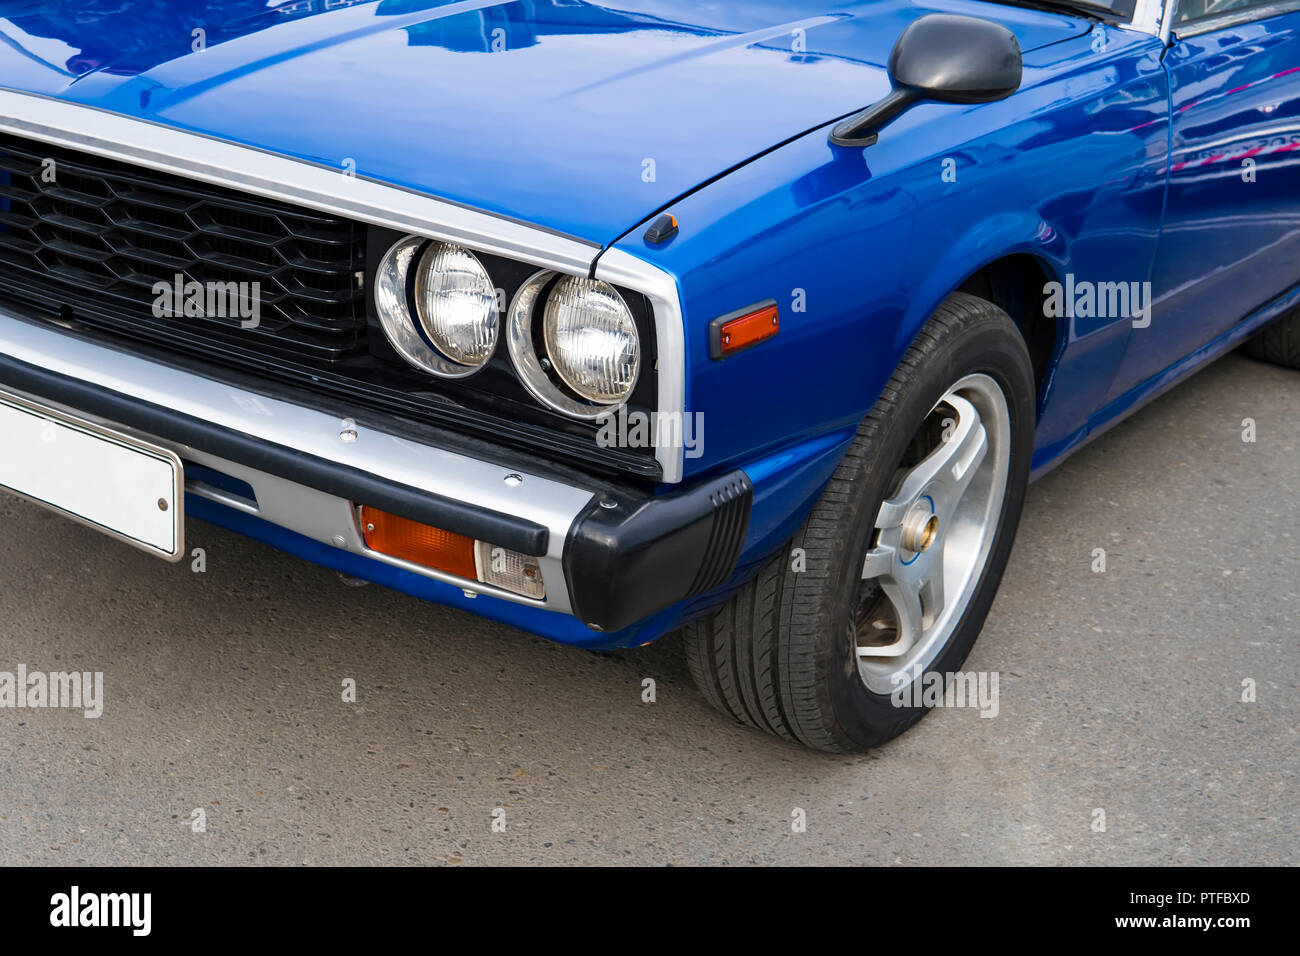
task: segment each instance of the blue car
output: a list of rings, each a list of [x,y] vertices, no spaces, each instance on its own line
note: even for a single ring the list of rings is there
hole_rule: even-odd
[[[755,0],[747,2],[528,0],[0,0],[0,486],[169,561],[190,561],[183,534],[193,516],[342,572],[593,651],[636,647],[681,630],[690,669],[708,702],[735,720],[823,751],[859,751],[901,734],[935,702],[917,689],[954,679],[980,631],[1008,560],[1029,481],[1187,375],[1234,347],[1300,368],[1300,0]]]

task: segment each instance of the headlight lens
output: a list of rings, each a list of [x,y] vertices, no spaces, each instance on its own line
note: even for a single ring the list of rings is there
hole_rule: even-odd
[[[612,286],[602,281],[575,277],[566,277],[557,282],[544,306],[543,335],[547,354],[557,374],[565,384],[584,399],[602,405],[618,404],[626,399],[636,382],[640,365],[640,345],[634,319],[622,298]]]
[[[461,365],[476,368],[485,363],[495,349],[499,325],[496,304],[496,291],[487,272],[474,254],[464,248],[441,242],[433,242],[423,254],[416,277],[415,302],[421,325],[433,345],[449,359]]]
[[[494,288],[486,271],[471,252],[456,246],[412,236],[393,244],[380,262],[374,285],[375,309],[385,334],[391,345],[408,363],[442,378],[462,378],[475,373],[487,363],[495,348],[499,326]],[[412,269],[416,270],[413,295],[409,294]],[[424,334],[416,327],[417,317]]]
[[[574,418],[595,421],[609,414],[613,407],[627,400],[635,386],[641,364],[641,346],[635,321],[623,297],[608,283],[543,271],[529,278],[515,294],[506,324],[507,348],[520,380],[534,397],[546,406]]]

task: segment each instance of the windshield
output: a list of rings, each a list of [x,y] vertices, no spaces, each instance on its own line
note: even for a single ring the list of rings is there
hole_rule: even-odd
[[[1131,20],[1138,0],[989,0],[991,2],[1007,5],[1072,12],[1088,16],[1097,16],[1107,19]]]

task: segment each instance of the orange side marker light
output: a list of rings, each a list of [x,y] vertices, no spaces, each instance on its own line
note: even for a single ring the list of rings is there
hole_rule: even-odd
[[[718,360],[740,352],[776,335],[779,331],[779,310],[775,300],[770,300],[715,319],[710,324],[710,348],[712,359]]]

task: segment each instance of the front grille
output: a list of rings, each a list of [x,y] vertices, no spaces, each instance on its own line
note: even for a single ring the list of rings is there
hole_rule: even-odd
[[[240,329],[240,310],[222,310],[228,314],[167,318],[189,333],[221,339],[233,329],[265,349],[334,359],[355,348],[365,324],[364,289],[358,277],[365,261],[364,228],[357,223],[108,160],[0,134],[0,289],[41,303],[60,302],[91,319],[127,327],[157,321],[155,283],[228,283],[257,299],[258,328]]]
[[[662,474],[652,448],[603,448],[597,440],[598,425],[562,417],[540,406],[516,379],[503,340],[487,366],[468,380],[438,380],[408,365],[389,346],[371,306],[366,277],[401,233],[61,147],[0,133],[0,304],[69,325],[128,349],[193,367],[198,371],[300,402],[345,410],[373,409],[384,416],[376,422],[398,432],[406,420],[508,448],[525,450],[589,472],[656,482]],[[234,283],[258,288],[259,325],[241,328],[242,315],[159,314],[158,282],[175,290],[178,281],[203,288]],[[535,270],[524,263],[480,255],[507,300]],[[653,311],[643,295],[620,289],[633,310],[647,350],[643,367],[655,368]],[[655,409],[655,376],[644,374],[629,402],[629,409]]]

